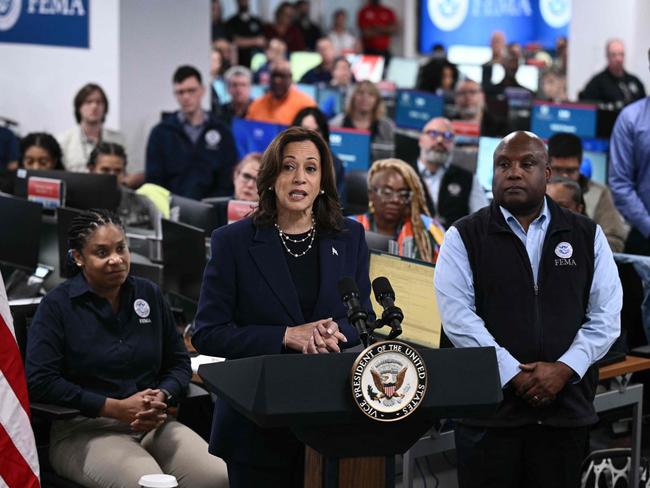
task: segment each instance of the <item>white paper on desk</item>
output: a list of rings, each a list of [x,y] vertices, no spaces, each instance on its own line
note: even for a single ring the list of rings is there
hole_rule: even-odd
[[[202,355],[198,355],[190,358],[191,362],[191,368],[193,373],[197,373],[200,365],[204,364],[208,364],[225,361],[225,358]]]

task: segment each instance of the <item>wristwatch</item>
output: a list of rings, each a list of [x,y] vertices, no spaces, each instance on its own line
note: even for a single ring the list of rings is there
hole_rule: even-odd
[[[160,390],[165,396],[165,403],[169,405],[170,402],[173,397],[171,393],[167,390],[163,388],[160,388]]]

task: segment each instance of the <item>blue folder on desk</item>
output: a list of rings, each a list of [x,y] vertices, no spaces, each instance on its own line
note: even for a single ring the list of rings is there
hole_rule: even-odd
[[[274,137],[288,127],[284,125],[262,122],[236,118],[233,118],[232,125],[232,131],[236,143],[239,160],[247,154],[251,152],[264,152]]]

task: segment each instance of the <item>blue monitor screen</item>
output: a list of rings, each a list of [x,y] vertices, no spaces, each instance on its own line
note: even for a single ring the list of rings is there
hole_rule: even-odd
[[[314,100],[318,99],[317,98],[317,88],[315,85],[300,83],[299,83],[295,85],[297,89],[310,97]]]
[[[586,139],[582,141],[583,149],[583,159],[581,169],[588,168],[590,174],[584,174],[592,180],[602,184],[607,185],[608,167],[608,161],[609,141],[605,139]]]
[[[484,137],[480,137],[479,142],[476,175],[479,182],[486,192],[492,192],[493,166],[493,157],[495,149],[501,141],[501,138]]]
[[[346,171],[360,170],[364,171],[368,170],[370,161],[370,135],[368,132],[349,129],[332,129],[330,133],[330,147],[332,152],[342,160]]]
[[[343,99],[341,91],[336,88],[318,88],[318,104],[320,109],[321,109],[328,119],[342,112],[343,108]]]
[[[423,92],[407,90],[398,90],[396,98],[395,123],[399,127],[421,130],[430,119],[443,115],[443,100],[441,96]]]
[[[596,134],[596,107],[592,105],[582,104],[557,104],[549,102],[543,102],[537,101],[534,102],[531,120],[531,131],[543,139],[547,139],[555,133],[560,132],[572,133],[582,138],[594,138]]]
[[[236,143],[239,159],[243,158],[247,154],[251,152],[264,152],[274,137],[287,127],[283,125],[261,122],[237,118],[233,118],[232,125],[232,132]]]

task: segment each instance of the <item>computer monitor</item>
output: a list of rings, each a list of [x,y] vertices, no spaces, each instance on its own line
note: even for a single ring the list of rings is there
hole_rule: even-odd
[[[322,60],[320,54],[308,51],[297,51],[290,54],[290,62],[292,77],[295,82],[299,81],[306,72],[320,64]]]
[[[590,179],[607,186],[608,174],[609,141],[605,139],[586,139],[582,141],[583,149],[583,163],[589,162],[591,170]]]
[[[16,174],[15,195],[23,198],[27,198],[27,182],[29,177],[34,176],[61,180],[65,182],[66,190],[65,206],[80,209],[103,208],[115,211],[119,205],[121,196],[116,175],[80,173],[57,170],[31,170],[19,169]]]
[[[42,224],[42,204],[8,196],[0,195],[0,262],[30,272],[36,269],[38,262]]]
[[[233,118],[231,127],[237,148],[239,159],[252,152],[264,152],[273,139],[288,126],[283,125],[237,118]]]
[[[486,46],[456,45],[450,45],[447,52],[447,57],[450,62],[457,65],[474,65],[479,67],[483,64],[488,62],[492,57],[492,52],[490,47]]]
[[[482,66],[478,65],[468,64],[458,64],[457,67],[459,74],[460,79],[466,78],[476,82],[480,84],[482,81]]]
[[[135,257],[140,255],[131,254],[130,275],[146,279],[156,284],[162,289],[164,284],[164,268],[162,265],[148,262],[142,262],[134,260]]]
[[[185,298],[193,302],[198,303],[203,273],[206,262],[205,235],[203,230],[192,226],[163,219],[162,224],[163,282],[165,291]]]
[[[402,160],[410,163],[415,161],[420,157],[419,137],[408,133],[408,132],[397,129],[394,134],[395,150],[395,157]]]
[[[544,101],[534,101],[533,106],[531,120],[531,131],[543,139],[547,139],[557,132],[568,132],[582,138],[592,138],[596,137],[596,105],[569,103],[556,103]]]
[[[476,175],[479,182],[486,192],[492,192],[493,167],[493,158],[494,152],[501,141],[501,138],[484,137],[480,137],[479,142]]]
[[[444,103],[442,97],[431,93],[409,90],[397,90],[396,101],[395,122],[398,127],[420,130],[425,126],[428,121],[435,117],[442,116],[444,111]]]
[[[318,88],[318,103],[319,107],[328,118],[331,118],[343,111],[343,104],[344,102],[342,94],[340,90],[336,88]]]
[[[419,63],[417,59],[397,57],[392,57],[389,63],[385,79],[394,83],[398,89],[413,89],[416,85],[419,68]]]
[[[172,195],[170,206],[173,210],[176,206],[179,210],[178,218],[179,222],[187,224],[203,230],[208,238],[214,229],[218,227],[217,214],[213,205],[177,195]]]
[[[332,152],[341,159],[346,171],[361,170],[365,171],[369,168],[370,162],[370,132],[351,129],[336,128],[330,130],[330,147]]]
[[[351,65],[351,69],[356,80],[359,81],[369,80],[375,83],[381,82],[384,69],[385,59],[383,56],[369,55],[360,55],[350,54],[346,56]]]
[[[59,273],[61,277],[66,278],[71,276],[67,268],[68,259],[67,255],[68,247],[68,234],[73,218],[82,213],[80,210],[62,207],[57,210],[57,224],[58,258]]]
[[[368,248],[371,250],[382,252],[388,252],[389,248],[389,243],[392,237],[385,235],[372,231],[366,230],[365,233],[365,237]]]
[[[307,95],[314,100],[317,100],[318,96],[317,95],[317,88],[315,85],[303,83],[298,83],[295,85],[298,90]]]

